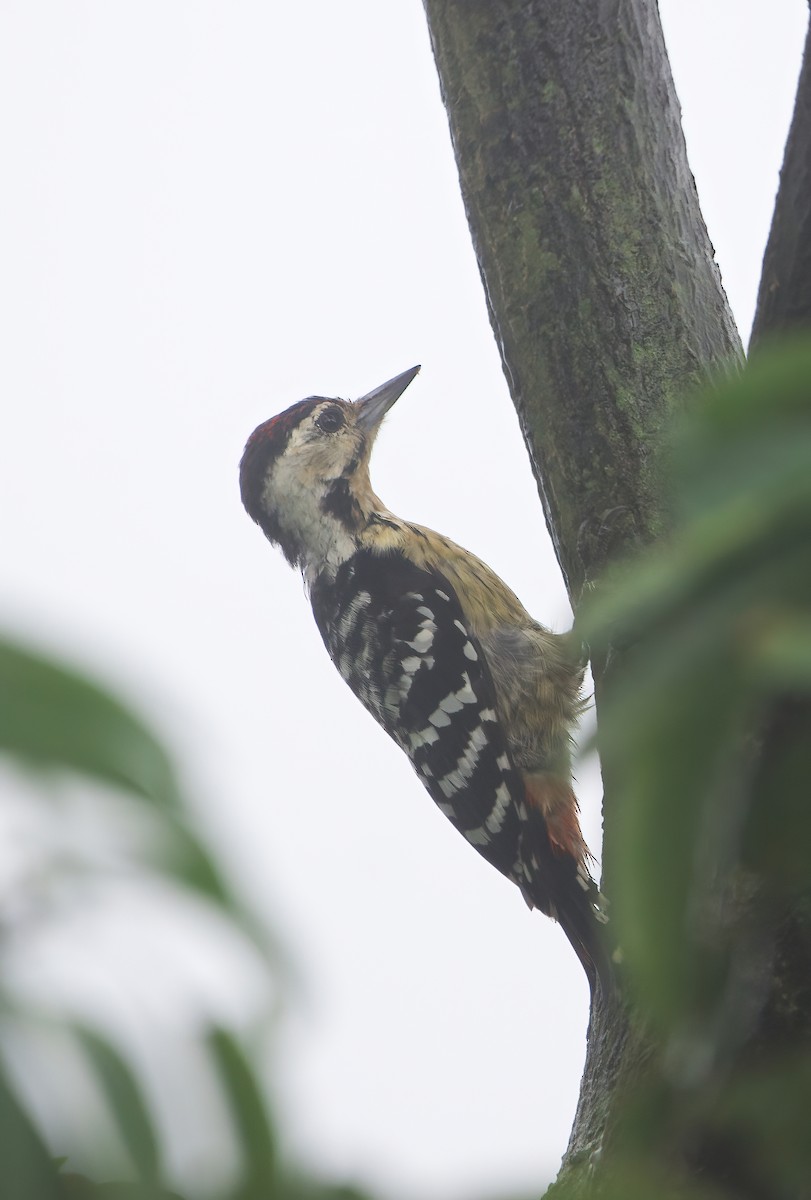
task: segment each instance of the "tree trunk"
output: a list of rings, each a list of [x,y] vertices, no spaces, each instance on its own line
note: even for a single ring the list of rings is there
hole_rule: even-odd
[[[794,111],[781,170],[781,180],[765,254],[749,351],[750,355],[773,336],[811,332],[811,25],[809,21]],[[803,1054],[811,1043],[811,897],[807,896],[772,915],[773,932],[764,969],[764,1001],[747,1051],[751,1058]],[[786,793],[785,763],[792,764],[794,789],[801,778],[806,785],[810,767],[811,705],[806,698],[796,697],[781,702],[764,732],[758,770],[774,795],[777,788]]]
[[[665,525],[657,463],[661,431],[677,404],[715,367],[740,361],[742,352],[703,221],[687,157],[655,0],[424,0],[471,233],[503,366],[526,440],[548,526],[573,603],[613,556],[635,544],[656,538]],[[648,1055],[644,1032],[617,1008],[592,1012],[586,1063],[577,1114],[559,1178],[578,1195],[588,1187],[587,1164],[605,1141],[617,1095]],[[605,825],[608,858],[612,833],[610,780],[606,780]],[[598,712],[606,664],[594,662]]]
[[[739,358],[742,352],[701,215],[681,131],[680,115],[654,0],[424,0],[470,228],[503,365],[531,457],[548,525],[572,599],[578,598],[585,578],[597,575],[611,548],[600,534],[606,514],[620,510],[625,520],[612,522],[619,542],[655,537],[662,524],[655,450],[674,405],[716,365]]]

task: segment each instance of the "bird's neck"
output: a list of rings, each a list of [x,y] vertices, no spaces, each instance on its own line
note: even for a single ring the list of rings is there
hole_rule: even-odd
[[[368,479],[340,477],[326,482],[317,497],[316,504],[292,511],[291,534],[296,543],[294,557],[301,569],[306,581],[310,586],[319,575],[334,576],[341,564],[353,556],[361,547],[363,535],[376,513],[387,511],[373,491]]]

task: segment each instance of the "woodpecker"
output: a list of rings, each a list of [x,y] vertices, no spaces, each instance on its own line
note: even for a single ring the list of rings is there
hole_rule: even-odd
[[[557,635],[533,619],[514,594],[485,563],[444,536],[393,515],[372,490],[369,471],[370,453],[384,417],[420,370],[416,365],[353,402],[312,395],[258,426],[248,439],[240,466],[241,497],[248,514],[305,579],[318,629],[333,663],[358,698],[405,753],[436,805],[483,857],[518,886],[526,902],[559,922],[585,970],[591,988],[612,989],[612,967],[600,935],[601,897],[589,871],[590,856],[579,825],[570,764],[571,729],[582,710],[583,666],[567,635]]]

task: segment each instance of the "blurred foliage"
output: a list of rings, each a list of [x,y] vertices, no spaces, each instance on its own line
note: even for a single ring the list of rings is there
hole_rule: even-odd
[[[629,1086],[613,1147],[621,1168],[605,1196],[732,1195],[791,1198],[811,1195],[811,1043],[811,853],[811,347],[808,339],[763,348],[742,373],[719,379],[693,402],[664,459],[673,485],[673,533],[667,542],[618,567],[591,596],[579,614],[580,635],[608,660],[600,702],[600,750],[612,797],[606,880],[637,1022],[647,1027],[656,1050]],[[679,1186],[652,1184],[650,1163],[688,1166]]]
[[[69,775],[122,789],[150,811],[153,837],[126,866],[131,873],[162,878],[180,893],[198,899],[241,939],[249,942],[267,971],[269,995],[283,968],[271,937],[230,886],[185,806],[169,754],[148,727],[118,699],[78,672],[10,642],[0,642],[0,752],[33,775],[47,804],[56,798],[49,781]],[[165,1200],[176,1196],[167,1182],[162,1146],[167,1132],[140,1077],[140,1066],[130,1048],[116,1043],[106,1030],[56,1014],[42,1023],[42,1031],[59,1025],[79,1049],[130,1164],[128,1181],[93,1182],[73,1169],[70,1145],[54,1148],[67,1158],[54,1158],[47,1138],[18,1088],[18,1077],[5,1057],[0,1064],[0,1193],[5,1200]],[[278,1166],[272,1120],[262,1086],[242,1039],[233,1031],[212,1023],[188,1031],[207,1058],[232,1125],[239,1158],[236,1180],[224,1190],[204,1192],[224,1200],[362,1200],[359,1193],[296,1178]],[[19,999],[0,977],[0,1015],[6,1045],[14,1036],[16,1020],[22,1016]],[[117,795],[100,791],[97,798],[113,825],[118,818]],[[43,1074],[34,1081],[37,1088],[50,1092],[54,1080]],[[92,859],[80,865],[85,874],[94,872]]]
[[[234,918],[271,962],[278,951],[268,942],[268,933],[241,904],[232,889],[223,881],[217,863],[188,819],[170,757],[161,743],[139,718],[108,692],[77,672],[12,643],[0,639],[0,750],[42,771],[76,771],[103,784],[120,786],[146,804],[158,819],[162,833],[150,865]]]
[[[617,569],[580,611],[580,634],[609,661],[600,702],[600,744],[615,803],[607,865],[614,926],[623,949],[636,1020],[651,1032],[644,1069],[629,1080],[601,1174],[600,1195],[621,1200],[745,1196],[793,1198],[811,1195],[811,1141],[806,1134],[811,1103],[811,974],[797,988],[796,963],[811,962],[811,805],[807,802],[811,760],[811,343],[796,341],[762,351],[742,373],[718,381],[697,399],[666,456],[675,496],[670,542]],[[269,971],[279,972],[272,941],[230,887],[188,815],[167,753],[148,728],[113,697],[77,673],[9,644],[0,645],[0,749],[41,772],[74,773],[127,790],[149,809],[162,832],[144,866],[204,901],[254,943]],[[4,1200],[169,1200],[161,1123],[130,1053],[98,1027],[73,1022],[69,1027],[98,1086],[132,1167],[129,1182],[93,1183],[57,1160],[7,1069],[0,1071],[0,1176]],[[219,1200],[363,1200],[355,1191],[296,1177],[279,1165],[272,1116],[244,1040],[213,1021],[198,1032],[238,1146],[239,1171]],[[770,1004],[783,1005],[771,1034],[762,1017]],[[14,999],[0,982],[3,1016],[14,1015]],[[793,921],[794,943],[777,943],[788,917]]]

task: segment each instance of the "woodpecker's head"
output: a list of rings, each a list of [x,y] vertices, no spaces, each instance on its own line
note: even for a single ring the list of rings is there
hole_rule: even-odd
[[[257,427],[248,439],[240,466],[241,499],[248,513],[263,530],[270,541],[280,547],[290,563],[304,568],[309,563],[348,556],[354,547],[354,537],[380,503],[371,488],[368,465],[372,446],[384,416],[420,370],[417,365],[380,386],[354,402],[320,397],[308,397]]]

